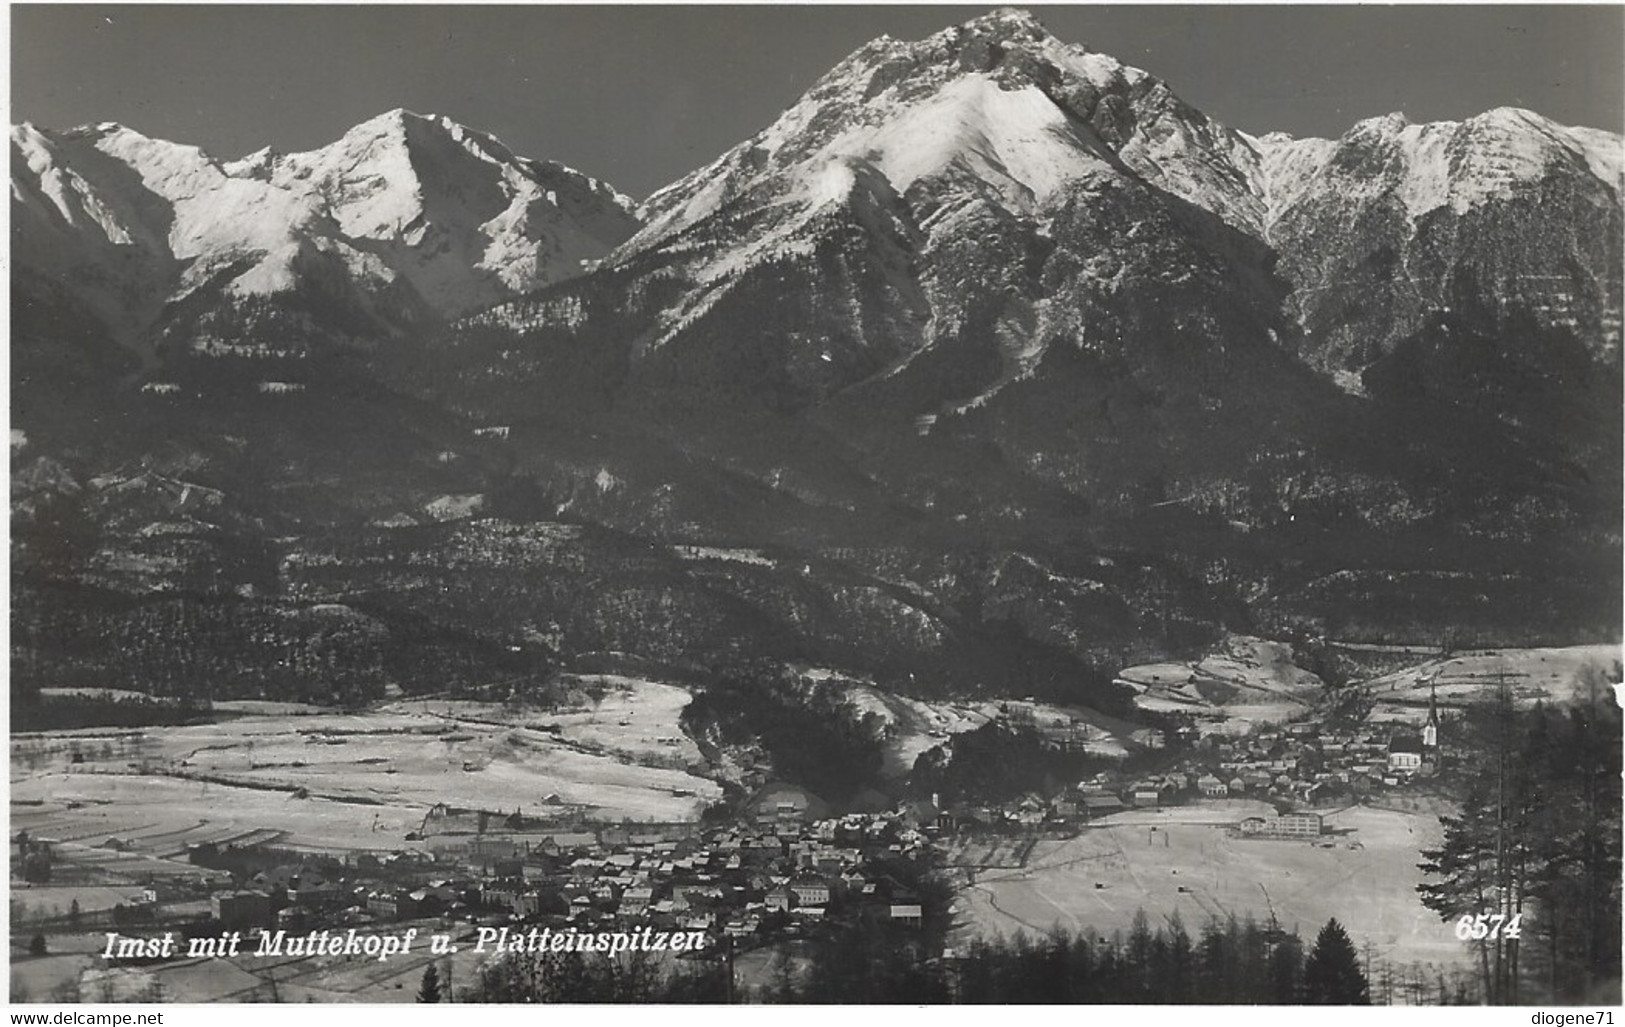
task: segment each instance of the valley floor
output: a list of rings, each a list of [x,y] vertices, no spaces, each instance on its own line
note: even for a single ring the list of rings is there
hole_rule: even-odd
[[[578,815],[588,821],[689,822],[723,791],[679,719],[690,693],[669,684],[606,675],[579,679],[590,701],[545,711],[440,699],[400,700],[363,713],[343,713],[286,703],[218,703],[218,722],[184,727],[58,731],[11,738],[11,832],[53,841],[56,864],[50,883],[28,883],[12,873],[12,931],[49,931],[49,956],[14,956],[13,970],[40,999],[64,981],[79,981],[86,996],[97,996],[96,930],[66,930],[70,910],[99,921],[116,906],[137,904],[146,881],[210,876],[186,859],[192,844],[269,845],[332,854],[429,849],[416,835],[435,804],[536,816]],[[1242,818],[1274,811],[1264,798],[1203,799],[1163,809],[1135,809],[1100,818],[1064,840],[1023,829],[943,839],[943,861],[959,881],[951,946],[982,936],[1063,928],[1107,938],[1128,930],[1140,909],[1157,925],[1177,914],[1193,938],[1211,918],[1276,918],[1283,928],[1310,940],[1329,917],[1340,919],[1361,951],[1392,964],[1460,965],[1467,953],[1451,928],[1417,901],[1420,851],[1440,842],[1440,799],[1402,789],[1324,813],[1326,834],[1316,841],[1240,837],[1232,831]],[[1521,702],[1572,698],[1583,665],[1610,666],[1618,648],[1592,646],[1558,650],[1501,650],[1417,659],[1372,681],[1383,719],[1416,720],[1435,689],[1441,706],[1464,706],[1506,676]],[[1312,688],[1272,643],[1242,638],[1203,662],[1128,669],[1148,697],[1200,707],[1216,726],[1272,697],[1294,717],[1308,711]],[[409,1001],[422,962],[381,969],[306,961],[283,968],[213,960],[166,966],[155,976],[172,995],[197,1001],[265,994],[271,980],[282,1001]],[[1029,702],[923,702],[845,681],[850,694],[892,726],[887,771],[896,776],[924,749],[994,718],[1019,714],[1042,727],[1052,718],[1108,755],[1137,747],[1132,724]],[[207,915],[207,897],[171,902],[171,913]],[[117,989],[152,975],[124,973]]]

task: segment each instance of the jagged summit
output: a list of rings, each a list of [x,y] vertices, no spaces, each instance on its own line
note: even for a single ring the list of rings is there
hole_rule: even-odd
[[[494,137],[439,115],[424,115],[398,108],[367,119],[327,146],[288,155],[266,147],[235,160],[219,161],[197,147],[156,139],[111,121],[56,133],[28,124],[13,127],[13,211],[21,252],[31,253],[56,287],[83,293],[85,301],[123,335],[140,335],[166,304],[217,293],[225,304],[310,290],[353,307],[355,323],[421,321],[428,312],[451,316],[580,273],[637,227],[630,200],[607,185],[556,162],[523,159]]]
[[[1056,39],[1030,12],[1006,7],[914,42],[880,38],[857,50],[820,79],[774,123],[715,162],[651,196],[641,209],[647,225],[620,253],[636,254],[685,231],[730,199],[747,195],[821,202],[829,169],[861,162],[877,168],[898,192],[947,176],[978,180],[1012,210],[1029,211],[1046,205],[1081,179],[1129,174],[1215,212],[1235,225],[1257,226],[1263,208],[1245,177],[1224,166],[1252,160],[1246,141],[1178,99],[1160,80],[1105,55]]]
[[[1001,7],[962,23],[961,28],[1026,34],[1030,38],[1035,39],[1050,35],[1048,30],[1031,10],[1018,7]]]
[[[1041,43],[1055,38],[1041,20],[1028,9],[1012,7],[1002,7],[943,30],[934,37],[965,44],[976,40],[991,40],[1010,45],[1018,45]]]
[[[1378,132],[1385,133],[1400,131],[1412,125],[1411,119],[1402,111],[1394,111],[1377,116],[1360,120],[1350,129],[1350,133]]]

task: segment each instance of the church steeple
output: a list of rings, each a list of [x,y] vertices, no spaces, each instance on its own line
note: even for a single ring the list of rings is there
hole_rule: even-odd
[[[1439,724],[1436,701],[1436,683],[1430,681],[1430,697],[1428,711],[1428,716],[1423,728],[1422,737],[1424,748],[1436,750],[1438,746],[1438,738]]]

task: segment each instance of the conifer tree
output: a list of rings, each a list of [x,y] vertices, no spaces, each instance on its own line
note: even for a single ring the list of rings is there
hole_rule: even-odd
[[[432,962],[424,971],[417,994],[417,1002],[428,1004],[439,1003],[442,999],[442,994],[438,971]]]
[[[1305,967],[1304,977],[1305,999],[1308,1004],[1327,1005],[1370,1005],[1369,984],[1360,966],[1355,948],[1343,927],[1335,918],[1330,918],[1321,930]]]

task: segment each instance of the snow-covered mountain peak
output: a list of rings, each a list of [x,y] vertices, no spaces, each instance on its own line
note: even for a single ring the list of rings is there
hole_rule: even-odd
[[[995,9],[984,15],[972,19],[962,24],[965,29],[975,29],[1024,35],[1032,39],[1038,39],[1049,36],[1049,32],[1032,11],[1024,8],[1010,6]]]
[[[444,116],[394,109],[360,123],[331,145],[277,160],[271,181],[290,191],[306,190],[318,196],[326,214],[351,238],[371,240],[401,252],[390,261],[436,309],[456,314],[581,272],[584,262],[598,259],[637,228],[631,201],[602,183],[558,163],[521,158],[498,139]]]
[[[1509,106],[1499,106],[1486,111],[1468,120],[1480,124],[1497,124],[1511,127],[1515,126],[1545,130],[1557,125],[1557,123],[1534,111],[1525,108]]]
[[[858,49],[824,76],[774,123],[715,162],[651,196],[642,209],[646,226],[616,257],[646,251],[706,218],[721,205],[737,197],[826,196],[825,169],[845,161],[866,161],[881,171],[898,192],[946,176],[1002,202],[1010,211],[1029,215],[1056,199],[1074,182],[1090,179],[1109,168],[1201,205],[1249,231],[1259,225],[1263,208],[1248,178],[1256,157],[1243,139],[1184,103],[1161,82],[1106,55],[1058,40],[1029,12],[1006,7],[910,43],[880,38]]]
[[[57,281],[84,281],[108,322],[145,323],[159,306],[205,289],[236,298],[297,292],[318,279],[326,293],[391,294],[393,310],[403,303],[453,315],[580,273],[636,229],[631,201],[604,184],[556,163],[521,159],[497,139],[440,116],[395,109],[366,120],[326,147],[288,155],[268,148],[220,163],[197,147],[153,138],[113,122],[56,133],[27,124],[13,127],[13,210],[31,252]],[[118,283],[132,247],[142,252],[142,264],[171,276],[163,286],[146,271],[139,282]]]
[[[943,39],[959,43],[978,38],[991,39],[1014,45],[1039,43],[1055,39],[1040,20],[1029,10],[1012,7],[1003,7],[944,30],[933,39]]]
[[[269,147],[262,148],[234,161],[225,162],[221,166],[227,175],[236,177],[268,179],[275,165],[282,157],[281,153]]]
[[[1348,136],[1364,136],[1368,135],[1391,136],[1411,127],[1413,123],[1403,111],[1395,111],[1381,115],[1360,120],[1347,132]]]
[[[352,154],[380,147],[407,147],[429,145],[446,140],[458,144],[472,154],[483,158],[502,161],[513,161],[517,159],[510,150],[492,137],[469,128],[444,115],[432,114],[424,115],[401,108],[395,108],[360,123],[349,130],[335,143],[314,152],[318,153],[335,152]]]
[[[427,116],[403,107],[397,107],[385,111],[359,123],[345,134],[370,131],[388,127],[400,127],[410,121],[421,122],[439,120],[438,116],[434,115]]]

